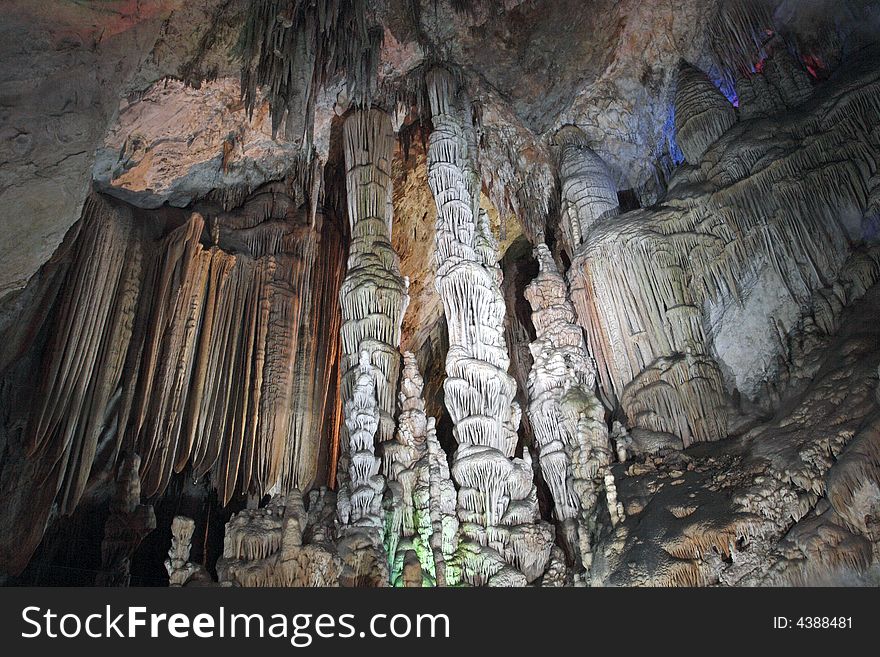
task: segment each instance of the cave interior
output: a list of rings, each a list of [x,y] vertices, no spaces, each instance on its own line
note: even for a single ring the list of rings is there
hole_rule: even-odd
[[[147,586],[731,586],[880,585],[880,1],[868,0],[184,0],[34,2],[11,0],[0,6],[0,200],[5,235],[0,247],[0,581],[4,585]]]

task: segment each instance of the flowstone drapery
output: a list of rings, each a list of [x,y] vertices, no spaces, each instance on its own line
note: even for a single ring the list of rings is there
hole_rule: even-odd
[[[135,217],[129,208],[93,195],[59,256],[32,291],[46,309],[24,315],[6,336],[3,359],[41,372],[28,380],[28,395],[15,409],[26,429],[2,474],[10,487],[14,470],[29,471],[34,492],[11,498],[0,514],[30,518],[31,533],[0,540],[0,559],[13,572],[38,544],[53,500],[64,514],[71,514],[86,491],[89,480],[112,466],[121,452],[136,453],[140,458],[139,477],[145,497],[163,493],[172,477],[188,468],[195,479],[208,475],[224,505],[237,493],[264,494],[276,486],[283,490],[313,483],[328,449],[312,439],[323,432],[336,392],[329,375],[336,359],[336,345],[313,338],[315,326],[334,326],[339,319],[335,298],[341,272],[341,249],[331,216],[321,212],[310,223],[307,208],[292,199],[297,195],[286,182],[277,182],[260,189],[239,207],[226,211],[208,203],[205,213],[171,212]]]
[[[567,288],[546,245],[540,242],[534,251],[539,267],[539,273],[524,292],[533,310],[532,319],[538,337],[530,346],[534,361],[528,380],[529,402],[528,412],[538,445],[541,469],[551,492],[569,558],[577,567],[589,569],[598,513],[599,495],[605,482],[606,470],[612,459],[604,409],[594,393],[595,371],[568,295]]]
[[[687,162],[693,165],[697,165],[708,147],[736,122],[736,113],[732,105],[701,70],[682,60],[678,70],[674,102],[675,108],[675,129],[677,142]]]
[[[810,112],[790,113],[734,125],[714,142],[706,141],[729,121],[709,122],[699,141],[700,168],[682,168],[672,180],[665,204],[649,210],[637,210],[595,226],[587,243],[575,254],[569,274],[573,300],[605,390],[615,392],[631,426],[678,435],[685,445],[726,437],[729,411],[724,384],[756,398],[786,358],[786,334],[793,330],[802,307],[841,305],[828,295],[813,299],[815,291],[834,286],[852,246],[843,218],[862,215],[868,207],[871,178],[878,164],[876,134],[866,127],[877,123],[876,74],[866,67],[849,72],[821,98],[809,100]],[[743,336],[729,324],[747,322],[757,315],[761,322],[749,325],[749,344],[765,344],[762,363],[737,345]],[[834,309],[817,315],[830,330]],[[724,359],[728,372],[737,368],[726,383],[718,359]],[[725,329],[719,316],[734,316]],[[684,142],[694,136],[689,122]]]
[[[570,252],[575,252],[586,239],[588,231],[597,221],[614,216],[618,213],[619,204],[616,187],[604,162],[589,146],[587,137],[577,126],[564,126],[553,137],[561,187],[561,213],[563,234]]]
[[[426,75],[433,126],[428,149],[428,179],[437,206],[436,255],[437,273],[436,284],[444,306],[450,345],[446,362],[445,401],[454,425],[453,433],[458,443],[451,471],[458,485],[458,510],[462,539],[458,555],[464,581],[471,584],[508,585],[524,584],[540,577],[547,563],[553,538],[550,526],[538,522],[537,496],[528,452],[515,459],[521,410],[514,400],[517,384],[507,372],[509,361],[503,330],[505,306],[500,287],[497,246],[488,225],[488,217],[479,207],[479,176],[477,168],[477,140],[471,117],[472,109],[449,71],[436,67]]]
[[[408,281],[400,276],[398,259],[391,245],[392,207],[391,169],[394,141],[390,117],[380,110],[353,110],[344,123],[344,142],[348,209],[351,231],[348,272],[339,292],[343,318],[341,336],[344,371],[342,389],[345,424],[340,443],[338,514],[343,533],[357,527],[356,532],[367,537],[374,553],[367,561],[384,562],[382,547],[384,521],[381,511],[384,477],[378,473],[384,445],[394,439],[396,396],[400,365],[399,347],[402,318],[408,302]],[[361,568],[365,561],[357,556],[352,577],[357,581],[368,575]]]

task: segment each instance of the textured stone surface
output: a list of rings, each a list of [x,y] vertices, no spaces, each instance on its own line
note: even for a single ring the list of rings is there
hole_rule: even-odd
[[[250,121],[240,98],[240,86],[237,79],[224,78],[201,84],[199,90],[185,86],[183,82],[169,80],[158,82],[136,100],[122,105],[115,124],[97,153],[93,176],[97,189],[140,207],[156,208],[166,203],[178,207],[184,207],[216,190],[231,190],[244,195],[265,183],[285,177],[299,151],[299,145],[273,139],[267,104],[261,104]]]
[[[0,204],[3,208],[3,240],[0,249],[0,296],[22,287],[58,247],[69,227],[78,219],[89,186],[94,155],[111,122],[128,81],[155,42],[163,21],[180,2],[171,0],[158,0],[150,2],[64,3],[60,6],[20,0],[3,3],[0,11],[0,133]]]

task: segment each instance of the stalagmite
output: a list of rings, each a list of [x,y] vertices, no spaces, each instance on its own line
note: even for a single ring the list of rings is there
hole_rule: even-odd
[[[675,110],[675,130],[677,143],[689,164],[697,165],[708,147],[713,143],[736,122],[736,114],[732,105],[707,77],[704,73],[682,59],[678,69],[674,102]]]
[[[145,536],[155,528],[156,520],[152,505],[141,505],[141,491],[139,474],[140,458],[135,454],[127,455],[119,462],[114,494],[110,506],[110,515],[106,521],[104,537],[101,547],[102,560],[101,571],[95,583],[99,586],[128,586],[130,578],[130,561],[133,554]]]
[[[301,493],[295,489],[284,495],[275,495],[264,508],[244,510],[234,515],[226,525],[223,553],[217,564],[219,583],[248,587],[318,587],[337,586],[342,564],[329,544],[308,527],[311,517],[306,511]],[[310,532],[313,540],[307,541],[305,537]]]
[[[400,395],[400,412],[395,442],[386,443],[384,464],[387,469],[388,489],[386,504],[386,545],[392,568],[392,584],[397,585],[406,562],[406,556],[411,550],[419,557],[421,571],[439,587],[457,579],[453,571],[447,572],[447,564],[451,562],[454,554],[458,523],[455,513],[455,491],[444,453],[437,440],[434,418],[426,416],[423,395],[424,384],[414,353],[405,352]]]
[[[449,71],[435,67],[426,76],[433,126],[428,149],[428,179],[437,207],[437,287],[444,306],[450,345],[446,362],[445,401],[454,425],[453,433],[458,443],[451,472],[459,486],[458,509],[462,539],[458,557],[466,583],[522,585],[539,577],[548,562],[553,533],[539,518],[530,462],[514,457],[521,411],[514,400],[517,384],[507,373],[509,361],[503,330],[505,304],[501,293],[497,249],[485,212],[479,208],[479,179],[476,156],[477,140],[471,120],[471,110]]]
[[[380,473],[380,460],[375,453],[374,437],[379,425],[379,413],[376,398],[376,368],[371,364],[369,352],[363,350],[357,372],[357,377],[349,397],[344,403],[344,411],[347,445],[344,451],[347,467],[344,471],[347,476],[341,478],[337,504],[341,525],[363,528],[380,540],[383,520],[381,513],[382,492],[385,485],[385,479]]]
[[[192,538],[195,527],[195,521],[185,516],[175,516],[172,523],[172,543],[165,566],[169,576],[169,586],[176,587],[184,586],[192,582],[203,582],[211,580],[201,564],[195,564],[190,561],[190,553],[192,545]]]
[[[56,14],[27,2],[0,3],[10,62],[0,62],[0,208],[5,211],[0,293],[0,584],[390,587],[875,584],[880,570],[880,53],[880,0],[704,0],[565,2],[509,0],[165,0],[158,2],[67,2]],[[494,636],[535,632],[525,625],[487,628]]]
[[[565,126],[556,133],[553,140],[556,148],[562,200],[561,208],[562,226],[569,251],[573,253],[586,239],[588,230],[598,221],[618,214],[619,205],[616,186],[612,180],[605,164],[589,146],[587,137],[577,126]]]
[[[539,273],[524,292],[533,310],[532,318],[538,338],[529,346],[535,361],[528,378],[529,402],[528,412],[539,448],[541,468],[554,500],[555,514],[563,531],[566,548],[579,567],[589,568],[591,546],[595,537],[598,498],[607,476],[605,472],[611,460],[611,450],[604,418],[604,409],[594,394],[595,369],[587,351],[581,327],[577,324],[564,279],[560,276],[547,246],[540,242],[534,251],[539,267]],[[608,505],[614,519],[616,510],[610,508],[616,504],[609,494]]]

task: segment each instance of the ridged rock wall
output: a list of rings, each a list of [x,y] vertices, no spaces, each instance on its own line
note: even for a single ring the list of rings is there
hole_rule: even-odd
[[[741,122],[708,148],[697,168],[682,169],[662,207],[635,211],[595,227],[574,260],[569,276],[580,322],[588,329],[590,346],[605,388],[616,393],[632,425],[679,435],[686,445],[727,436],[727,405],[725,388],[740,386],[759,367],[768,381],[774,377],[781,340],[799,316],[798,307],[812,302],[812,292],[834,282],[850,250],[849,214],[861,216],[867,206],[870,174],[877,166],[877,134],[868,127],[876,124],[876,75],[861,63],[797,111],[768,124]],[[760,321],[748,335],[761,349],[746,355],[734,346],[743,334],[719,317],[735,317],[739,308],[746,309],[738,323]],[[782,283],[773,287],[786,297],[780,310],[775,310],[753,282],[776,276]],[[777,323],[768,316],[785,317],[791,305],[793,318]],[[725,359],[727,382],[715,354]]]

